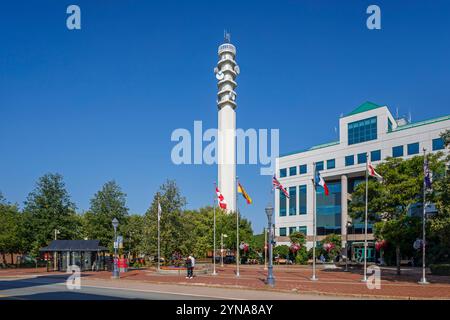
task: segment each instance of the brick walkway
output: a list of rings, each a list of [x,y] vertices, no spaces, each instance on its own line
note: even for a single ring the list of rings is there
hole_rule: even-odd
[[[309,280],[311,276],[311,268],[294,266],[275,266],[274,273],[276,280],[275,288],[271,290],[307,293],[376,297],[407,299],[450,299],[450,277],[426,275],[431,284],[424,286],[416,283],[420,277],[420,269],[409,268],[402,271],[404,275],[396,276],[394,268],[383,268],[381,272],[381,289],[368,289],[365,283],[361,283],[362,275],[362,270],[358,269],[345,272],[339,269],[317,269],[317,276],[319,280],[314,282]],[[239,279],[235,275],[235,266],[228,265],[223,268],[217,265],[218,276],[199,274],[193,279],[185,279],[185,275],[176,275],[158,274],[155,269],[135,270],[121,274],[121,278],[134,281],[154,283],[166,283],[186,285],[216,286],[265,290],[270,290],[264,282],[268,272],[261,266],[241,266]],[[48,274],[45,269],[20,269],[0,270],[0,277],[43,275],[56,274],[52,272]],[[86,272],[82,275],[94,279],[111,279],[111,272]]]

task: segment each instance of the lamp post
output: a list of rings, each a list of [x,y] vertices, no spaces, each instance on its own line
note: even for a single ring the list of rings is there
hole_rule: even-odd
[[[118,245],[117,240],[117,228],[119,224],[119,222],[115,217],[112,221],[112,223],[114,230],[114,254],[113,273],[112,277],[113,279],[117,279],[120,277],[118,268],[117,267],[117,249]]]
[[[223,255],[224,247],[223,249],[224,243],[223,245],[223,240],[224,236],[225,238],[229,237],[227,235],[222,233],[221,236],[221,267],[224,267]]]
[[[272,248],[273,242],[273,237],[272,218],[274,209],[273,208],[271,204],[268,204],[265,210],[268,220],[269,240],[269,264],[268,269],[267,284],[272,287],[275,285],[275,279],[273,276],[273,262],[272,264],[273,256]]]
[[[58,267],[57,269],[57,251],[55,251],[54,254],[54,271],[57,271]],[[54,240],[57,240],[57,235],[61,233],[60,232],[58,229],[54,229]]]
[[[345,272],[348,272],[348,228],[352,226],[352,222],[351,221],[347,221],[346,228],[345,241]]]

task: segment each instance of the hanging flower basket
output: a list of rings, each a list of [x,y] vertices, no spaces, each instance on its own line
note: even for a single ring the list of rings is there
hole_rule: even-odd
[[[301,249],[301,246],[298,244],[292,244],[290,247],[290,251],[294,253],[294,254],[299,250]]]

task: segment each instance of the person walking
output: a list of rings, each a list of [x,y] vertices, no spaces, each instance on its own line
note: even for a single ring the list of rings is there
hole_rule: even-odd
[[[195,259],[192,254],[189,256],[190,262],[191,260],[189,271],[190,271],[189,273],[189,277],[191,280],[194,276],[193,272],[194,272],[195,263]]]
[[[192,261],[190,256],[189,255],[186,259],[186,268],[187,272],[186,279],[190,279],[191,269],[192,265]]]

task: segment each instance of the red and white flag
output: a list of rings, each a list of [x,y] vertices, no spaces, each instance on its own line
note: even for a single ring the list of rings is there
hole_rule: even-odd
[[[217,187],[216,186],[216,191],[219,207],[223,209],[227,209],[227,204],[225,200],[223,195],[221,193]]]
[[[368,174],[373,177],[375,177],[380,180],[382,180],[383,179],[381,175],[376,172],[373,166],[369,160],[368,165]]]
[[[274,174],[272,181],[273,188],[278,189],[288,198],[289,198],[289,195],[287,191],[280,182],[276,179],[275,175]]]

